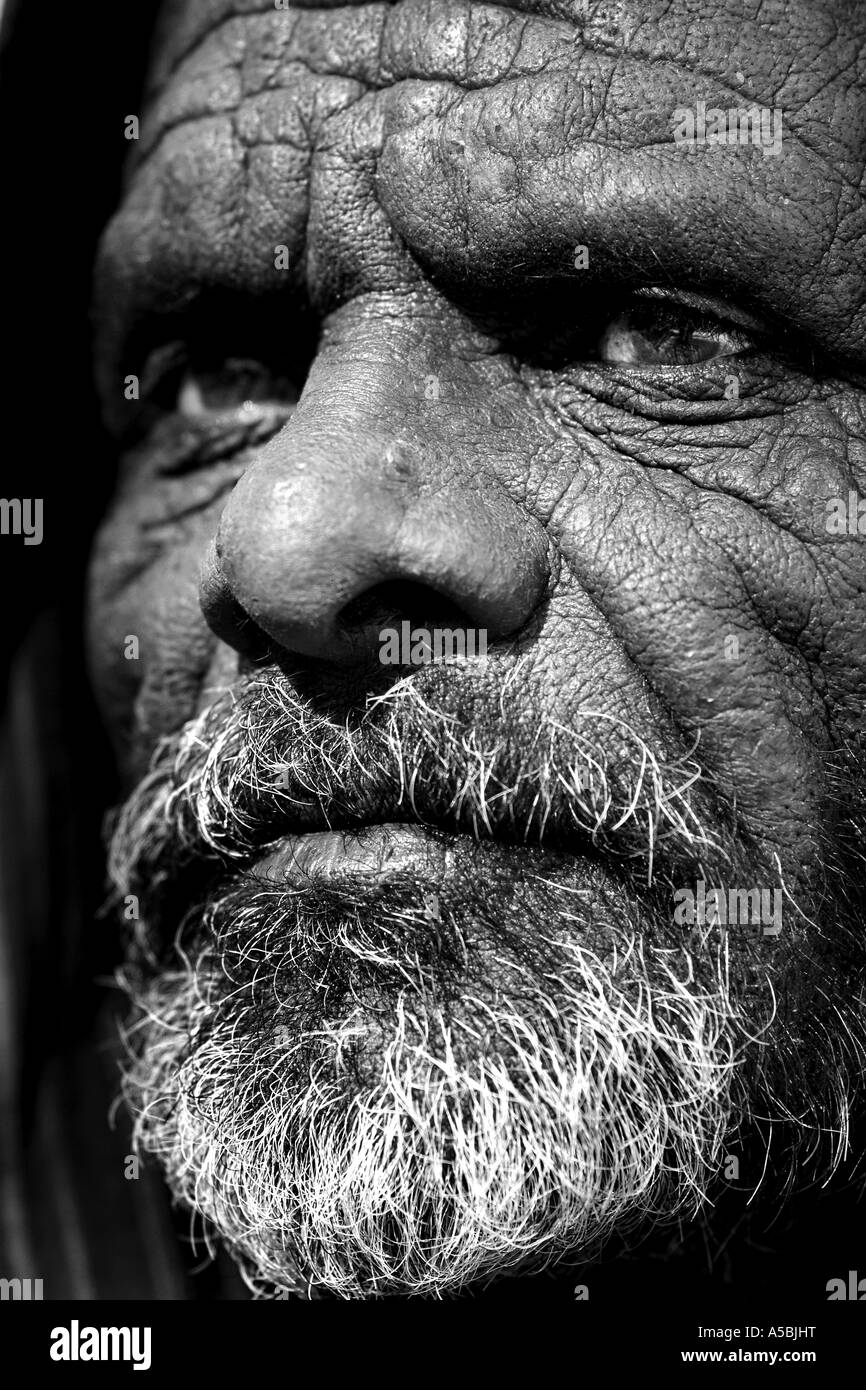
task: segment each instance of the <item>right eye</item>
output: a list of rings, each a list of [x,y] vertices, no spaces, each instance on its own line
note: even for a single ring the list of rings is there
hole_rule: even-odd
[[[692,366],[721,357],[733,356],[750,346],[747,335],[710,314],[697,312],[685,306],[647,301],[630,306],[607,322],[597,346],[597,357],[603,364],[635,367],[656,366]]]
[[[229,414],[254,414],[260,405],[294,406],[300,397],[296,384],[286,376],[277,374],[262,363],[250,358],[228,358],[219,364],[198,366],[188,363],[180,378],[174,407],[175,413],[186,419],[199,421]]]

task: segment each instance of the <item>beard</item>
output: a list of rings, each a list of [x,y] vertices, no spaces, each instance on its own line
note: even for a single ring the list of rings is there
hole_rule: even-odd
[[[117,892],[140,909],[121,982],[132,999],[124,1087],[140,1149],[159,1158],[171,1190],[229,1247],[256,1293],[448,1296],[496,1276],[595,1254],[608,1236],[699,1212],[716,1175],[723,1143],[750,1125],[765,1133],[785,1124],[788,1180],[817,1162],[832,1169],[845,1155],[851,1104],[864,1056],[863,949],[841,834],[809,865],[785,866],[738,826],[690,753],[656,752],[628,723],[585,711],[575,727],[538,717],[529,726],[514,684],[480,692],[466,665],[407,679],[373,701],[353,726],[315,713],[277,669],[250,676],[158,749],[151,770],[118,814],[109,861]],[[773,939],[699,923],[688,931],[674,921],[673,892],[697,880],[746,886],[779,884],[787,905],[783,935]],[[834,824],[852,824],[840,774],[832,774]]]

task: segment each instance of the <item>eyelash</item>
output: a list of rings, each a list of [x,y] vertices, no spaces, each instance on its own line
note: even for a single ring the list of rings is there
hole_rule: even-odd
[[[730,361],[771,346],[765,326],[733,311],[728,317],[722,304],[708,308],[698,295],[685,295],[688,302],[664,291],[653,290],[631,294],[588,313],[584,302],[577,329],[573,322],[564,327],[560,324],[519,334],[517,342],[502,341],[503,348],[519,357],[525,366],[560,371],[588,366],[605,373],[644,375],[650,370],[682,373],[704,368],[721,359]],[[250,361],[239,362],[236,350],[219,357],[205,331],[199,341],[209,343],[206,355],[197,351],[195,337],[162,345],[150,354],[142,371],[143,389],[132,444],[145,441],[159,429],[167,456],[163,473],[179,474],[233,458],[265,442],[291,417],[293,402],[261,401],[242,419],[240,402],[223,410],[205,411],[200,415],[182,413],[178,408],[185,385],[217,376],[231,363],[248,368]],[[636,325],[649,320],[657,333],[723,338],[739,343],[735,351],[687,363],[605,363],[595,353],[604,332],[630,316]],[[270,351],[249,357],[276,381],[288,386],[286,366],[269,367],[268,358],[277,359]]]
[[[510,335],[509,350],[522,360],[523,365],[553,371],[565,371],[579,367],[593,367],[601,371],[645,373],[651,366],[654,370],[697,368],[708,365],[712,358],[690,363],[605,363],[597,352],[604,336],[616,323],[631,319],[632,331],[639,331],[641,317],[648,319],[653,316],[656,331],[720,339],[724,337],[737,342],[736,351],[717,354],[729,359],[770,347],[770,332],[763,323],[733,311],[726,313],[724,306],[709,308],[694,295],[687,304],[665,292],[634,292],[604,305],[583,304],[575,307],[572,323],[563,326],[555,320],[562,317],[558,312],[539,328]]]

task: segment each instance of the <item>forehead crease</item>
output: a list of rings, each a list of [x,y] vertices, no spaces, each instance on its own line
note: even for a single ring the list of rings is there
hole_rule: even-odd
[[[821,9],[812,8],[807,47],[816,60],[795,74],[791,54],[805,21],[798,6],[766,0],[759,7],[760,29],[740,11],[737,25],[713,29],[704,5],[687,0],[637,4],[475,3],[471,0],[402,0],[398,4],[300,5],[280,12],[264,0],[172,0],[163,17],[178,23],[157,58],[157,71],[175,71],[142,126],[141,157],[159,138],[159,128],[174,130],[185,121],[221,116],[239,150],[271,140],[296,145],[299,156],[309,161],[322,139],[322,124],[371,93],[395,89],[372,124],[387,145],[396,138],[418,140],[408,202],[425,204],[433,187],[440,197],[453,161],[466,162],[460,148],[473,147],[479,180],[491,181],[490,163],[520,156],[525,186],[534,160],[560,160],[572,146],[578,158],[592,158],[594,145],[618,146],[620,157],[671,145],[670,112],[701,95],[720,105],[772,100],[786,83],[799,97],[797,139],[831,171],[832,196],[820,205],[836,212],[836,242],[845,241],[849,298],[862,299],[863,271],[850,263],[862,241],[863,201],[861,191],[866,115],[857,79],[863,76],[864,47]],[[635,182],[634,169],[620,160],[615,197]],[[385,161],[382,195],[402,180],[392,158]],[[453,150],[439,138],[443,119],[456,137]],[[573,204],[576,186],[573,169],[561,183]],[[813,253],[827,240],[824,211]],[[693,173],[676,167],[690,189],[697,181]],[[808,171],[786,162],[787,179]],[[431,101],[423,83],[441,84]],[[491,188],[484,184],[482,204],[489,205]],[[439,221],[435,198],[430,226]]]
[[[748,60],[754,38],[777,35],[786,63],[793,53],[819,51],[846,29],[864,31],[864,23],[856,24],[856,8],[847,0],[762,0],[752,15],[744,14],[741,0],[718,0],[709,8],[703,0],[551,0],[489,0],[482,8],[519,16],[559,21],[580,41],[597,47],[606,43],[620,52],[642,36],[652,34],[662,50],[682,51],[686,40],[707,43],[723,64],[738,54]],[[290,25],[300,12],[317,13],[336,28],[353,12],[374,29],[383,25],[386,11],[411,9],[418,17],[417,38],[436,13],[447,10],[455,14],[471,7],[463,0],[393,0],[292,0],[290,10],[275,12],[273,0],[163,0],[150,73],[156,86],[163,84],[182,60],[203,38],[234,18],[275,17],[284,25]]]
[[[385,90],[405,80],[447,82],[477,90],[517,76],[529,76],[573,61],[575,38],[570,25],[518,15],[496,6],[459,1],[447,4],[345,7],[338,14],[316,11],[252,13],[246,17],[230,16],[209,29],[176,65],[148,110],[134,157],[136,163],[148,157],[165,132],[184,121],[236,112],[242,103],[258,97],[290,96],[297,87],[299,73],[321,79],[320,90],[339,79],[357,84],[359,94]],[[313,111],[306,117],[313,128],[319,124]],[[329,102],[323,101],[320,114],[326,114]]]
[[[425,31],[433,27],[441,37],[444,26],[460,29],[483,18],[487,37],[494,38],[497,27],[519,33],[527,16],[542,20],[544,15],[497,3],[473,4],[466,0],[400,0],[391,3],[343,3],[338,6],[327,3],[305,4],[294,0],[289,11],[275,11],[273,3],[254,0],[176,0],[162,11],[149,73],[151,90],[163,87],[203,41],[229,27],[241,38],[243,31],[268,37],[276,54],[300,39],[308,44],[334,42],[334,58],[357,66],[357,75],[373,84],[382,85],[380,68],[374,64],[377,58],[387,67],[387,56],[382,47],[390,36],[411,35],[412,41],[424,47]],[[575,39],[572,25],[554,20],[545,28],[548,39],[558,26],[570,43]],[[358,53],[351,40],[360,40],[364,50]]]
[[[712,98],[782,106],[790,131],[797,127],[805,143],[843,165],[842,178],[859,185],[866,132],[859,89],[866,74],[866,46],[817,8],[804,28],[798,6],[767,0],[760,7],[760,26],[742,16],[720,45],[718,23],[725,7],[718,5],[710,22],[705,7],[686,0],[670,5],[642,4],[640,16],[626,3],[585,4],[572,0],[518,0],[510,5],[459,0],[400,0],[397,4],[295,5],[291,11],[278,11],[261,0],[171,0],[163,15],[163,39],[157,46],[151,91],[163,93],[151,106],[136,156],[145,157],[163,130],[193,118],[233,112],[244,98],[292,86],[299,65],[314,76],[351,79],[370,92],[406,81],[450,82],[469,90],[483,89],[514,78],[578,66],[581,58],[592,55],[645,65],[635,87],[636,96],[654,80],[675,106],[690,96],[677,82],[704,76],[714,84]],[[620,88],[625,108],[634,104]]]
[[[672,150],[671,113],[688,94],[731,105],[755,99],[736,90],[744,73],[730,75],[730,60],[715,51],[687,64],[691,88],[684,91],[684,49],[705,55],[681,37],[661,44],[658,33],[618,39],[576,33],[573,23],[470,0],[436,0],[286,12],[252,10],[239,17],[236,4],[188,0],[189,7],[218,17],[178,69],[144,125],[137,158],[147,160],[166,132],[201,118],[229,117],[235,145],[249,149],[276,141],[308,158],[323,142],[323,123],[371,93],[392,89],[394,98],[373,122],[385,144],[419,124],[411,184],[402,197],[421,204],[432,187],[455,209],[468,158],[475,173],[464,190],[479,195],[487,232],[503,232],[488,205],[498,180],[491,171],[491,160],[520,160],[523,210],[506,197],[502,212],[508,224],[541,214],[531,194],[543,187],[548,218],[555,189],[554,164],[571,148],[581,161],[606,148],[610,174],[631,189],[636,170],[621,157],[643,150],[659,171]],[[788,226],[796,239],[807,230],[811,256],[832,245],[835,273],[847,275],[847,301],[862,303],[863,152],[866,147],[866,109],[855,82],[832,91],[823,75],[800,92],[800,120],[786,122],[787,138],[807,156],[796,165],[809,185],[824,182],[832,196],[810,211],[787,196]],[[563,165],[561,184],[568,209],[579,186],[588,197],[587,168]],[[834,33],[845,61],[835,66],[851,75],[863,65],[863,47]],[[747,199],[751,217],[767,218],[765,181],[759,176]],[[386,158],[380,192],[390,217],[389,185],[405,183]],[[683,171],[674,163],[665,178],[689,174],[685,187],[700,191],[702,170]],[[545,166],[540,185],[530,175],[537,159]],[[429,215],[431,232],[440,222],[435,199]],[[443,141],[443,119],[455,135],[453,146]],[[324,143],[348,138],[344,123]],[[709,185],[702,192],[709,206],[718,201]],[[779,186],[771,202],[791,191]],[[700,90],[701,76],[713,85]]]

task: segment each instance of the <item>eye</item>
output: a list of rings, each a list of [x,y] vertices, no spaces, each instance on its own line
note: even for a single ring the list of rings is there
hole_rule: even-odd
[[[606,365],[638,367],[647,366],[687,366],[737,354],[749,348],[753,342],[746,333],[721,321],[713,315],[673,304],[650,301],[629,306],[607,322],[599,338],[596,354],[599,361]]]
[[[508,310],[512,322],[499,330],[499,340],[528,367],[560,373],[583,367],[610,367],[629,374],[661,368],[695,369],[720,359],[778,350],[783,341],[780,331],[750,309],[705,290],[664,286],[639,287],[626,292],[596,287],[588,290],[576,289],[573,282],[551,281],[533,291],[533,304],[522,298]],[[517,322],[522,314],[526,327]]]
[[[218,364],[188,364],[180,377],[174,409],[178,415],[189,420],[202,420],[228,414],[239,415],[258,415],[262,406],[293,406],[299,398],[298,388],[289,377],[278,374],[260,362],[247,358],[227,358]]]

